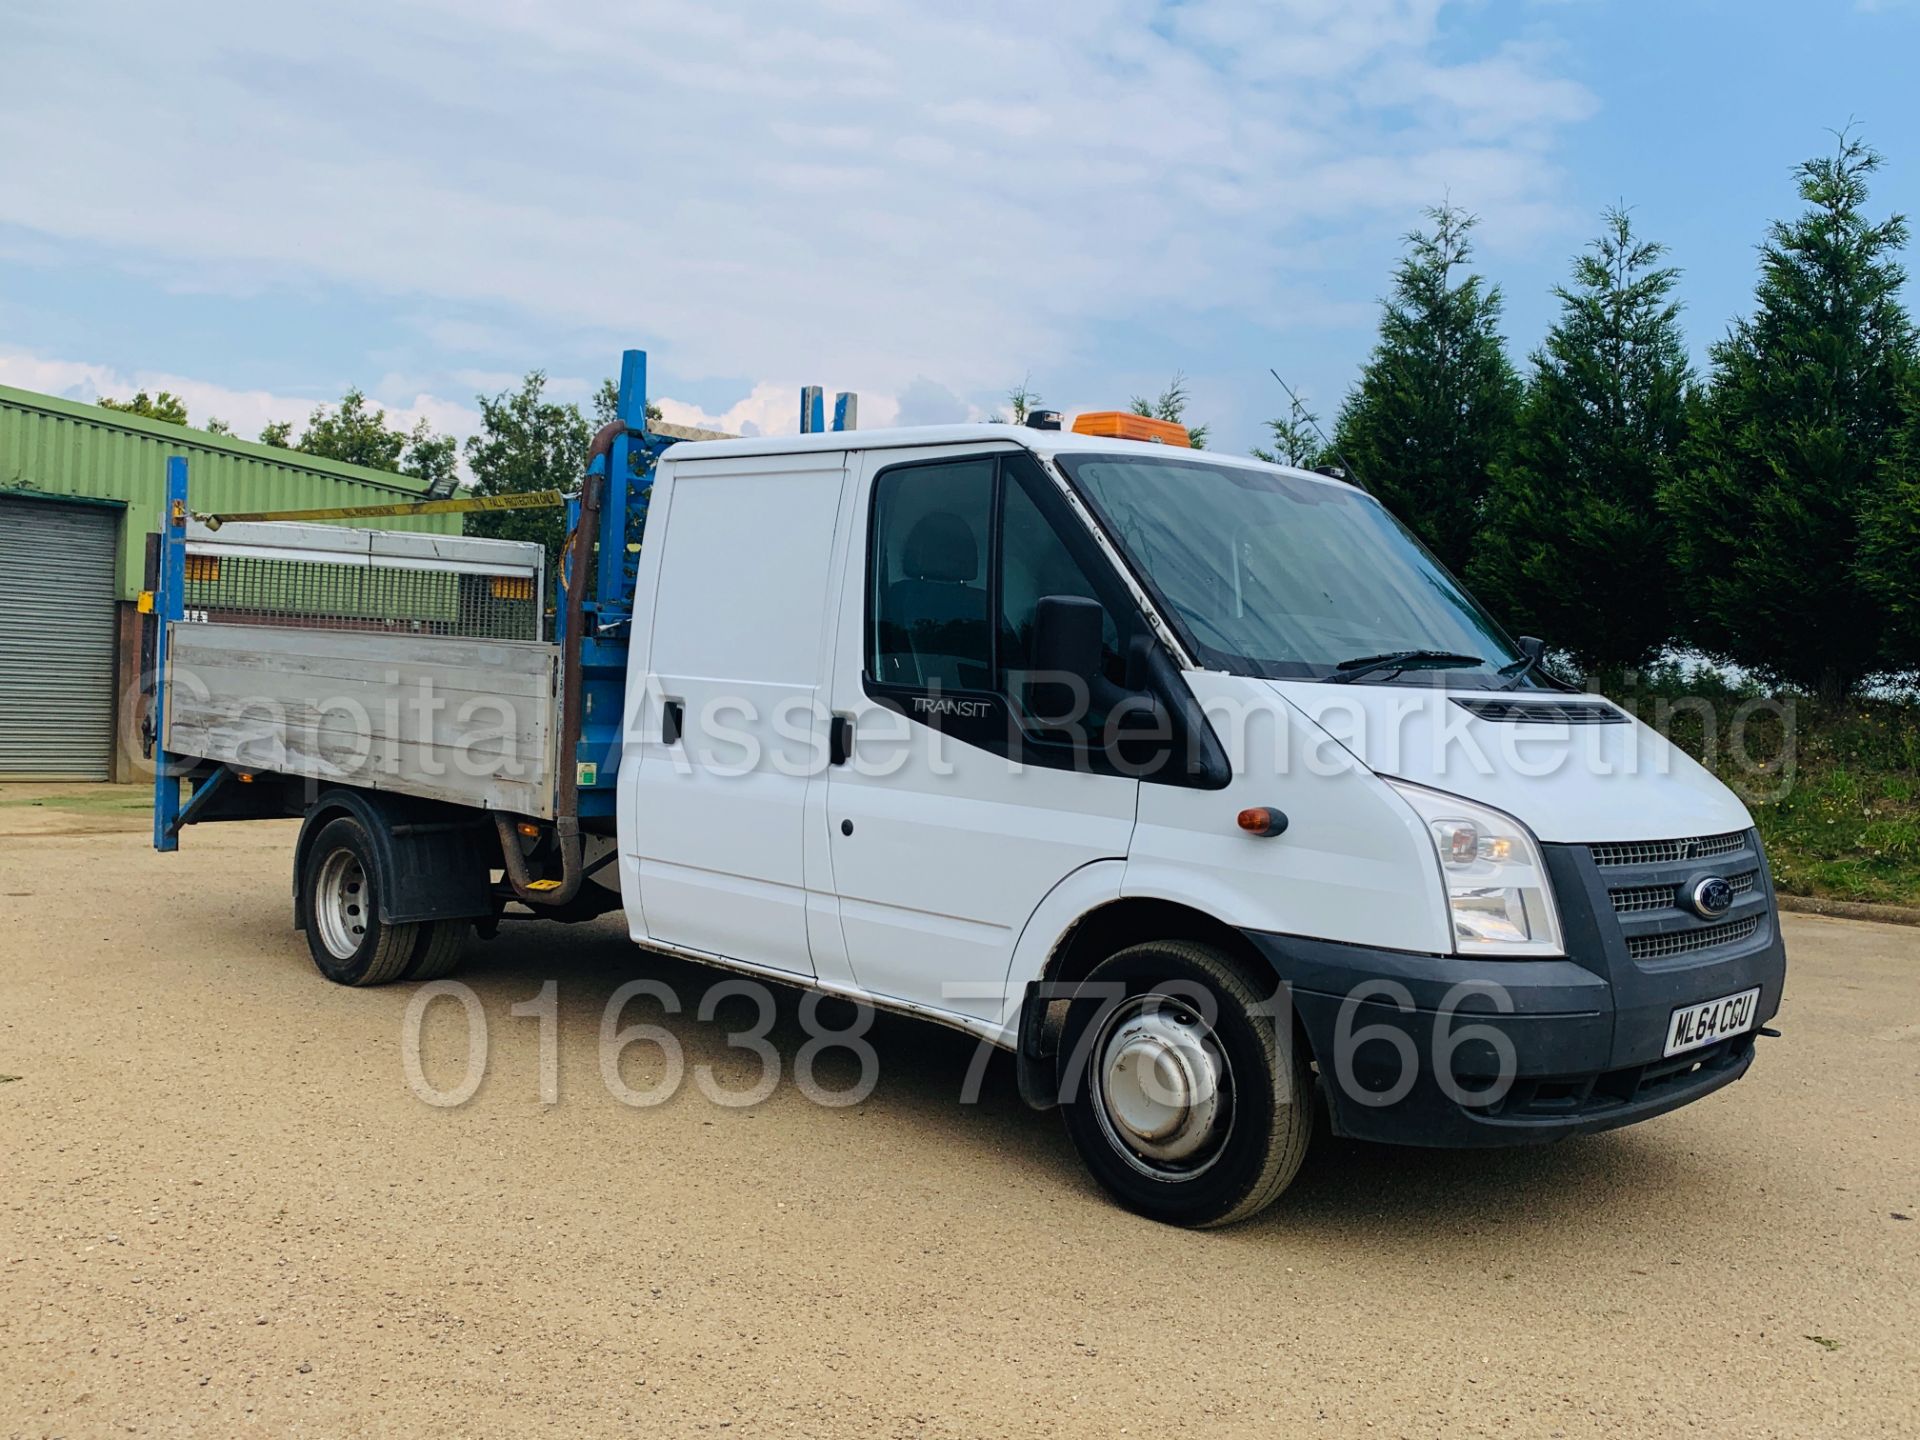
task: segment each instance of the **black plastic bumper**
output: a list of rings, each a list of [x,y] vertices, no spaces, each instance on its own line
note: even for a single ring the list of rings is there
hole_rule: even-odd
[[[1786,960],[1776,927],[1769,925],[1758,943],[1742,952],[1610,977],[1614,957],[1588,954],[1576,959],[1502,961],[1419,955],[1258,932],[1249,934],[1286,986],[1317,1063],[1336,1133],[1370,1141],[1444,1147],[1484,1147],[1540,1143],[1637,1122],[1683,1106],[1739,1078],[1752,1062],[1755,1034],[1751,1031],[1669,1059],[1662,1056],[1671,1009],[1759,986],[1755,1030],[1778,1010]],[[1646,1003],[1652,980],[1657,980],[1658,1003]]]

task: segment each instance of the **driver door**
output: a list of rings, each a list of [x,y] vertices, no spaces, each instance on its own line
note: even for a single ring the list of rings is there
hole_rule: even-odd
[[[851,980],[870,992],[940,1009],[996,1019],[1013,946],[1040,901],[1065,877],[1088,863],[1125,857],[1134,825],[1139,783],[1109,766],[1096,745],[1064,739],[1055,723],[1038,735],[1023,703],[1036,602],[1044,595],[1080,595],[1103,605],[1103,662],[1119,674],[1133,624],[1131,601],[1046,474],[1023,449],[963,454],[941,450],[869,452],[855,487],[852,546],[830,684],[831,707],[846,738],[827,771],[826,814],[833,880]]]

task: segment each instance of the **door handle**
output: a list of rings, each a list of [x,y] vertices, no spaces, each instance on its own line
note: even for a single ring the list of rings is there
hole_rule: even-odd
[[[681,739],[684,714],[684,702],[678,699],[666,699],[663,704],[662,719],[662,743],[667,746],[677,745]]]
[[[834,766],[844,765],[850,759],[853,737],[853,718],[843,714],[835,714],[830,718],[829,731],[829,763]]]

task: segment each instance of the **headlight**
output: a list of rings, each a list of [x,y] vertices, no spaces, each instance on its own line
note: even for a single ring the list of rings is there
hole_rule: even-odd
[[[1540,847],[1525,827],[1512,817],[1458,797],[1389,779],[1388,783],[1418,813],[1433,844],[1442,873],[1456,953],[1501,956],[1562,955],[1562,936]]]

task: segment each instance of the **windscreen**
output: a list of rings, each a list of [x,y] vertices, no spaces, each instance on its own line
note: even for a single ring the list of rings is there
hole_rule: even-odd
[[[1057,460],[1157,599],[1185,629],[1206,664],[1242,673],[1272,677],[1327,677],[1342,664],[1397,651],[1450,651],[1483,659],[1447,671],[1447,682],[1490,683],[1521,657],[1505,634],[1404,526],[1370,497],[1345,485],[1267,470],[1169,458],[1067,454]]]

